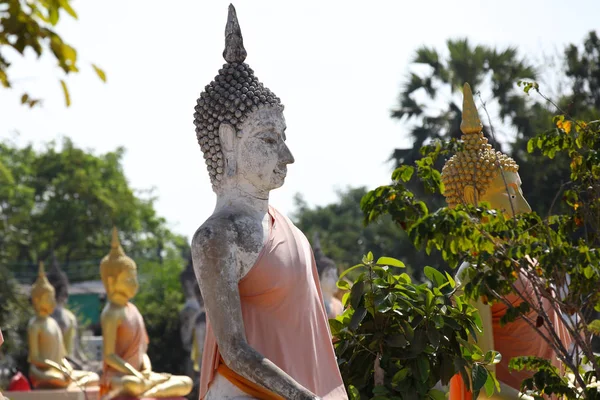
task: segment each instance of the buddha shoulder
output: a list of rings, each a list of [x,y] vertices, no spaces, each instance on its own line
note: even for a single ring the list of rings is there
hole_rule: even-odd
[[[101,314],[101,321],[112,320],[119,321],[125,318],[126,307],[118,306],[109,302],[108,301]]]
[[[212,257],[224,251],[240,250],[249,253],[260,252],[263,244],[264,234],[262,223],[248,215],[242,213],[224,212],[214,214],[197,230],[193,237],[192,244],[195,253],[201,256]]]

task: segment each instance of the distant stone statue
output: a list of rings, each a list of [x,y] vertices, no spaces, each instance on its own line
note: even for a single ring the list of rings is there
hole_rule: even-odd
[[[190,256],[187,266],[180,275],[180,279],[186,301],[180,313],[181,335],[182,343],[185,350],[189,353],[189,357],[186,361],[186,374],[191,377],[194,381],[199,377],[201,357],[204,341],[206,325],[204,306],[197,281],[193,269],[192,261]]]
[[[33,286],[31,292],[32,303],[35,311],[35,315],[28,323],[28,347],[29,377],[34,388],[50,388],[59,389],[66,388],[72,383],[81,386],[90,386],[99,384],[99,377],[96,373],[74,369],[65,357],[67,355],[61,330],[57,322],[51,316],[56,304],[54,288],[49,282],[46,276],[43,263],[40,263],[38,277]]]
[[[66,306],[68,298],[68,291],[69,281],[67,275],[60,267],[54,253],[52,253],[52,260],[48,275],[48,280],[55,290],[56,296],[56,306],[51,316],[55,319],[62,331],[66,351],[68,357],[75,362],[82,365],[86,358],[79,349],[78,330],[78,322],[76,317]]]
[[[343,306],[341,301],[336,296],[338,292],[337,283],[339,276],[337,267],[334,261],[326,256],[322,250],[318,233],[315,233],[313,240],[313,250],[317,268],[319,275],[326,311],[329,318],[334,318],[343,313]]]
[[[208,318],[202,365],[200,399],[347,399],[335,356],[320,288],[319,277],[308,240],[290,220],[268,204],[270,191],[283,185],[287,172],[287,165],[295,161],[286,144],[286,126],[280,99],[256,79],[252,69],[244,62],[246,55],[235,9],[230,5],[225,34],[225,64],[214,79],[199,96],[194,114],[197,136],[217,199],[215,210],[196,232],[192,241],[193,265],[199,280]]]

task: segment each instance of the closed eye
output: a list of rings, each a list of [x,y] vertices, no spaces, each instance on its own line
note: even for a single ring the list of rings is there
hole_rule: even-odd
[[[268,144],[276,144],[277,142],[276,140],[270,137],[266,137],[261,139]]]

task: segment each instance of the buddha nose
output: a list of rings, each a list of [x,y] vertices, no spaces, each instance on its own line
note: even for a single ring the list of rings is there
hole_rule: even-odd
[[[532,211],[531,207],[530,206],[527,201],[522,194],[518,194],[516,198],[515,204],[514,204],[516,213],[528,213]]]
[[[286,143],[284,141],[282,148],[281,162],[287,165],[287,164],[291,164],[295,162],[295,159]]]

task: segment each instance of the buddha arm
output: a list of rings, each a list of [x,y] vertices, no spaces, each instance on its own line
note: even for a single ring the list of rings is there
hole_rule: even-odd
[[[115,349],[117,337],[117,329],[120,322],[119,314],[108,311],[110,312],[103,313],[101,320],[103,343],[103,354],[105,363],[112,368],[122,373],[135,376],[143,381],[145,380],[143,375],[138,371],[129,363],[125,361],[115,353]]]
[[[268,389],[286,399],[317,399],[318,397],[302,386],[273,363],[249,345],[246,338],[238,286],[242,268],[236,243],[240,238],[249,234],[239,235],[232,221],[215,221],[213,226],[199,228],[194,236],[192,244],[193,261],[199,281],[208,317],[212,326],[221,356],[228,367],[243,377]],[[256,260],[260,248],[258,248],[253,258],[252,263]]]

